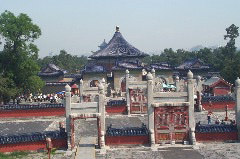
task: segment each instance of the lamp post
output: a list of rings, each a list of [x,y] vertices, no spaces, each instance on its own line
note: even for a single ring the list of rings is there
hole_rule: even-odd
[[[47,137],[46,140],[46,146],[48,153],[48,158],[50,159],[51,157],[51,150],[53,147],[52,142],[50,137]]]
[[[225,108],[226,113],[225,120],[226,122],[228,119],[228,114],[227,113],[228,109],[228,105],[226,105]]]

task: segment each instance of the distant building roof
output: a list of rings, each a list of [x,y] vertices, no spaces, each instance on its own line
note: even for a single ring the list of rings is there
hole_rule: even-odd
[[[204,82],[204,85],[206,85],[210,87],[214,87],[217,83],[222,82],[228,86],[231,87],[232,84],[231,84],[227,82],[223,79],[215,76],[212,77]]]
[[[66,74],[68,72],[65,70],[61,69],[57,66],[53,64],[48,64],[48,65],[40,70],[42,71],[37,74],[40,76],[57,76]]]
[[[213,84],[219,80],[221,79],[218,77],[211,77],[211,78],[205,81],[204,84],[204,85],[208,85],[209,86]]]
[[[143,68],[142,63],[137,60],[135,61],[130,62],[128,61],[120,61],[116,62],[116,65],[111,69],[115,70],[119,70],[134,69],[143,69],[144,67]]]
[[[209,69],[210,67],[208,65],[204,64],[204,62],[197,58],[189,60],[188,60],[184,62],[184,63],[177,67],[175,68],[178,69]]]
[[[169,66],[161,63],[157,63],[153,64],[150,64],[149,68],[147,69],[150,70],[154,68],[156,70],[167,70],[171,69]]]
[[[93,53],[89,58],[95,59],[102,58],[109,58],[126,57],[144,57],[149,56],[149,55],[139,50],[130,44],[124,39],[122,35],[119,31],[119,27],[116,27],[116,31],[113,37],[105,47],[101,50],[101,49]]]
[[[94,72],[94,73],[107,72],[107,70],[104,65],[99,64],[93,61],[92,61],[88,63],[87,63],[82,71],[83,72],[87,73]]]
[[[100,49],[101,50],[107,46],[107,43],[105,42],[105,38],[103,42],[100,46],[98,46]]]

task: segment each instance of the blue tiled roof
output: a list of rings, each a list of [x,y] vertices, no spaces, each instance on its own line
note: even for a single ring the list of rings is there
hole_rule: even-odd
[[[104,65],[99,64],[96,62],[88,62],[90,63],[86,64],[83,70],[83,72],[96,72],[94,73],[103,72],[107,72],[107,70]]]
[[[63,131],[48,131],[44,132],[36,132],[32,133],[18,134],[12,134],[1,136],[0,137],[0,145],[3,144],[11,144],[23,142],[32,142],[46,140],[46,137],[50,137],[52,139],[62,139],[67,138],[67,134]]]
[[[197,58],[195,59],[193,59],[185,61],[184,63],[177,67],[175,68],[178,69],[209,69],[210,67],[208,65],[204,64],[204,62]],[[194,66],[198,61],[200,64],[200,66]]]
[[[48,64],[48,65],[40,70],[42,71],[37,74],[40,76],[57,76],[66,74],[68,72],[65,70],[61,69],[55,65],[53,64]],[[47,70],[48,67],[50,70],[50,72],[45,70]]]
[[[141,65],[141,62],[140,62],[136,60],[136,61],[129,62],[125,61],[117,61],[116,64],[112,69],[115,70],[119,70],[134,69],[141,69],[145,68]]]
[[[233,125],[198,125],[197,127],[196,125],[195,131],[198,133],[202,133],[217,132],[237,132],[237,126]]]
[[[99,50],[89,57],[95,59],[105,57],[113,57],[111,58],[118,57],[144,57],[149,56],[149,55],[139,50],[130,44],[123,38],[122,34],[118,31],[116,31],[113,37],[107,45],[101,50]]]
[[[111,125],[107,127],[106,135],[109,136],[145,136],[149,134],[148,130],[146,126],[147,125],[142,124],[142,127],[134,127],[118,128],[112,128],[112,126]]]
[[[230,96],[203,96],[202,98],[202,102],[211,102],[209,101],[214,102],[219,102],[230,101],[234,101],[234,99]]]
[[[29,110],[38,109],[53,108],[62,108],[65,106],[62,104],[57,104],[47,103],[44,103],[40,104],[13,104],[0,106],[0,110]]]

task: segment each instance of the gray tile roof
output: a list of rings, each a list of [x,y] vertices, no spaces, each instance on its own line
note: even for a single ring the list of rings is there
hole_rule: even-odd
[[[208,65],[204,64],[204,62],[197,58],[189,60],[186,61],[182,64],[175,68],[178,69],[209,69],[210,67]],[[201,65],[199,66],[194,64],[196,64],[198,63]]]
[[[97,52],[93,53],[94,54],[88,57],[91,58],[96,59],[106,57],[110,58],[125,57],[144,57],[149,56],[149,55],[139,50],[130,44],[123,38],[122,34],[118,31],[116,31],[113,37],[109,42],[102,50],[98,50]]]
[[[203,85],[208,85],[209,86],[215,83],[219,80],[221,79],[218,77],[212,77],[203,83],[205,84]]]

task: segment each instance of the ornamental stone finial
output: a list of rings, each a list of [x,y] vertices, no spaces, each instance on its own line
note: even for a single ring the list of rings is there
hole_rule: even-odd
[[[146,77],[148,81],[149,80],[153,80],[153,77],[151,73],[149,71]]]
[[[198,75],[197,78],[198,82],[199,81],[201,80],[201,76]]]
[[[153,68],[152,67],[151,73],[155,73],[155,69]]]
[[[237,86],[240,86],[240,80],[238,76],[235,82],[236,87]]]
[[[119,32],[119,26],[116,26],[116,32]]]
[[[101,90],[105,89],[104,88],[103,84],[101,83],[98,84],[98,89]]]
[[[129,74],[128,68],[125,72],[127,74]]]
[[[187,74],[187,78],[189,79],[193,79],[193,74],[189,69],[189,72]]]
[[[68,92],[72,91],[71,90],[71,87],[67,84],[65,87],[65,91]]]
[[[80,82],[81,86],[83,84],[83,80],[81,78]]]

